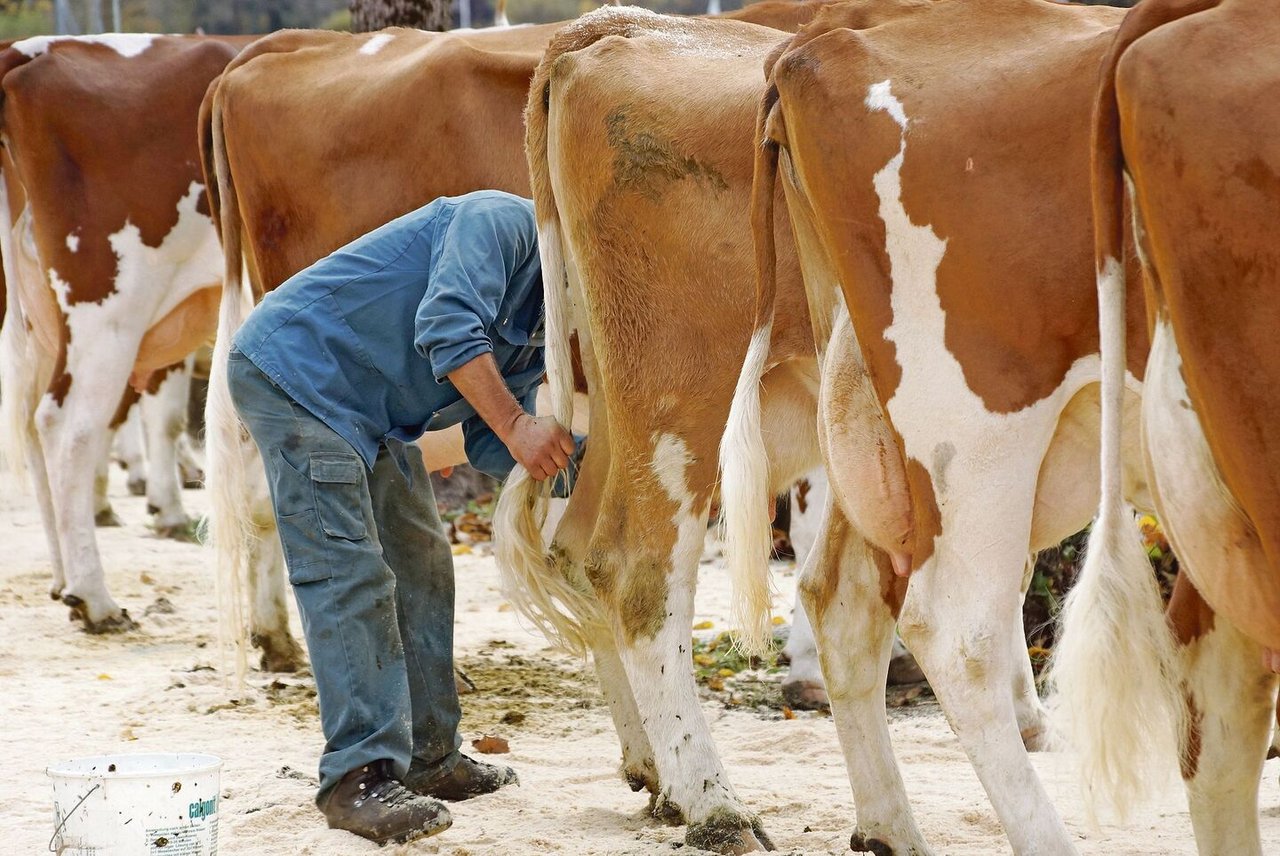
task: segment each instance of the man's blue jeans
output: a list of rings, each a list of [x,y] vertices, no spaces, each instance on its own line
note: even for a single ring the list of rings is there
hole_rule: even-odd
[[[280,389],[249,360],[233,348],[227,371],[233,402],[261,452],[291,582],[299,608],[317,687],[321,722],[327,745],[319,763],[321,796],[346,773],[371,762],[387,758],[400,778],[415,759],[428,775],[450,771],[459,760],[459,707],[453,669],[454,582],[452,552],[436,509],[430,482],[416,445],[405,449],[412,476],[412,488],[383,447],[370,474],[352,446]]]

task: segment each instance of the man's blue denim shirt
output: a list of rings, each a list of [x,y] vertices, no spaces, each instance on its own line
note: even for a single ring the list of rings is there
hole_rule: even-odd
[[[476,357],[491,351],[508,386],[527,411],[532,412],[537,386],[543,374],[543,293],[533,202],[501,191],[481,191],[458,197],[438,199],[353,241],[290,278],[264,298],[234,338],[234,346],[301,405],[349,442],[371,468],[382,443],[399,459],[398,443],[413,442],[426,431],[463,423],[467,457],[475,468],[502,480],[515,465],[509,451],[445,376]]]

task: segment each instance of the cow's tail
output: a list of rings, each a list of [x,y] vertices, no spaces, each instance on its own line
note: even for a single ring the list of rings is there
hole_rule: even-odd
[[[0,249],[5,274],[6,310],[0,334],[0,458],[17,485],[28,485],[27,449],[35,439],[32,406],[37,397],[32,387],[38,382],[31,358],[31,343],[20,301],[16,265],[12,263],[13,253],[9,199],[3,178],[0,174],[0,228],[3,232]]]
[[[28,484],[28,448],[36,441],[33,407],[38,400],[36,385],[40,382],[34,364],[31,338],[26,326],[20,298],[18,253],[28,252],[25,247],[15,246],[12,211],[7,182],[17,180],[0,172],[0,259],[5,279],[5,313],[0,329],[0,461],[18,486]],[[0,78],[29,59],[24,54],[10,47],[0,52]],[[9,144],[4,113],[4,92],[0,89],[0,135],[6,148]],[[12,167],[12,151],[0,154],[4,169]],[[24,222],[27,215],[21,212]]]
[[[243,259],[243,232],[238,200],[228,161],[224,133],[221,94],[215,82],[202,107],[200,119],[200,141],[211,210],[222,239],[225,260],[224,283],[206,405],[206,488],[211,502],[206,534],[214,549],[221,636],[224,649],[229,646],[234,650],[236,677],[242,680],[247,668],[248,625],[245,610],[248,569],[256,533],[251,516],[249,465],[254,459],[249,438],[234,407],[228,386],[227,359],[233,337],[254,306],[254,297]]]
[[[1089,539],[1084,567],[1065,604],[1051,672],[1055,717],[1079,754],[1080,774],[1089,821],[1096,822],[1098,808],[1109,804],[1122,818],[1166,779],[1184,732],[1186,714],[1176,642],[1166,621],[1161,596],[1130,508],[1124,498],[1122,444],[1126,364],[1126,281],[1124,263],[1124,165],[1116,87],[1116,67],[1126,48],[1142,35],[1167,21],[1172,7],[1194,12],[1212,3],[1156,2],[1148,15],[1139,7],[1126,18],[1103,64],[1094,116],[1093,195],[1102,367],[1101,505]]]
[[[551,480],[539,484],[518,464],[504,486],[495,511],[495,549],[502,575],[504,594],[516,609],[538,627],[554,644],[578,653],[586,651],[583,623],[596,614],[592,601],[572,577],[567,566],[552,559],[543,537]],[[574,381],[570,352],[571,308],[565,249],[558,208],[552,186],[553,154],[548,147],[550,69],[557,55],[554,41],[534,75],[526,115],[526,142],[537,221],[545,300],[547,374],[554,417],[565,427],[572,425]]]
[[[776,254],[774,240],[774,207],[779,144],[765,135],[770,111],[777,100],[776,89],[770,84],[758,115],[752,199],[752,223],[756,252],[757,280],[755,326],[733,398],[721,448],[721,491],[725,553],[734,589],[732,617],[740,633],[740,644],[745,650],[759,652],[767,648],[771,635],[770,619],[772,592],[767,560],[773,543],[768,508],[770,502],[769,465],[762,429],[761,383],[768,366],[773,323],[776,282]]]

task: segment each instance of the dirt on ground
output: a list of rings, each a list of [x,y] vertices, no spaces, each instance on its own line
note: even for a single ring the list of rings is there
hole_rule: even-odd
[[[48,598],[49,562],[34,499],[0,473],[0,701],[6,749],[0,772],[0,853],[46,853],[54,825],[47,765],[73,757],[116,752],[208,752],[221,756],[220,851],[225,856],[338,856],[342,854],[661,854],[683,849],[684,830],[649,817],[646,795],[632,793],[617,775],[619,745],[587,662],[550,651],[541,637],[525,628],[500,594],[497,568],[482,544],[466,546],[457,557],[456,661],[476,689],[462,697],[464,747],[489,736],[510,749],[497,757],[519,770],[521,785],[454,808],[454,827],[435,839],[383,850],[344,833],[328,830],[313,805],[317,759],[322,746],[313,681],[306,675],[251,674],[246,687],[233,684],[217,642],[216,599],[209,554],[202,546],[157,539],[146,530],[145,500],[128,496],[119,475],[113,473],[112,498],[125,526],[97,531],[111,591],[139,622],[139,629],[119,636],[87,636],[67,621],[67,608]],[[725,572],[713,562],[701,567],[694,635],[702,706],[733,783],[785,854],[846,854],[854,819],[852,800],[833,722],[828,714],[784,710],[776,688],[782,672],[774,662],[737,662],[724,642],[730,596]],[[1001,827],[968,761],[932,697],[918,687],[900,690],[902,705],[889,710],[890,731],[918,823],[938,854],[1008,854]],[[1142,809],[1129,825],[1087,829],[1068,754],[1037,754],[1036,767],[1084,854],[1194,854],[1184,797],[1174,777],[1160,802]],[[1265,768],[1261,804],[1265,850],[1280,853],[1280,761]],[[779,564],[777,611],[788,616],[794,585],[793,569]],[[188,508],[202,514],[206,503],[201,491],[187,491]]]

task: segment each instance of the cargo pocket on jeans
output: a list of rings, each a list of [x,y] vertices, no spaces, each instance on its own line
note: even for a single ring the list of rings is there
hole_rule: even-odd
[[[328,452],[315,452],[310,454],[310,474],[313,485],[315,504],[323,532],[328,536],[353,541],[365,539],[367,532],[364,513],[364,482],[363,463],[357,456]]]

